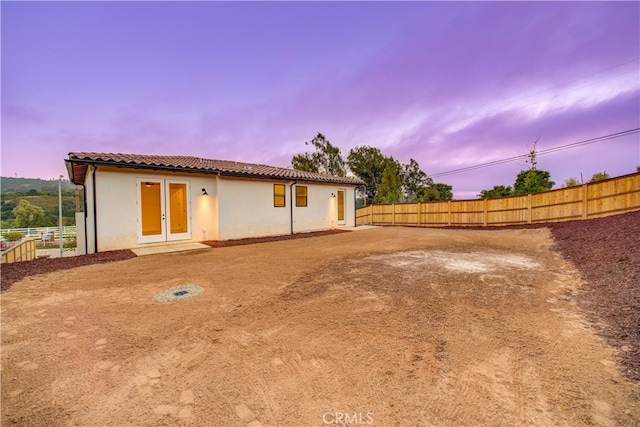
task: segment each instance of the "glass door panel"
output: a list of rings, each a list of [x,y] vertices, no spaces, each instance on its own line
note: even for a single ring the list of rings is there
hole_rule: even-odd
[[[162,241],[166,239],[165,232],[163,201],[163,194],[161,182],[155,181],[144,181],[139,184],[140,192],[140,213],[141,235],[140,240],[146,242]]]
[[[187,195],[186,184],[174,183],[169,183],[170,229],[170,233],[175,234],[188,232],[187,201]]]
[[[168,232],[167,237],[167,241],[183,240],[191,239],[190,219],[190,209],[189,188],[188,182],[172,181],[166,181],[167,207],[168,216],[166,220]]]

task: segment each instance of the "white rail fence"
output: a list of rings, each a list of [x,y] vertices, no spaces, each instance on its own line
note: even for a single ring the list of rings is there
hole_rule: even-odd
[[[4,237],[5,234],[11,232],[21,232],[25,238],[39,239],[43,241],[58,240],[60,233],[60,228],[56,226],[54,227],[44,227],[22,228],[0,229],[0,237]],[[76,226],[62,226],[62,234],[64,239],[70,238],[76,236]]]

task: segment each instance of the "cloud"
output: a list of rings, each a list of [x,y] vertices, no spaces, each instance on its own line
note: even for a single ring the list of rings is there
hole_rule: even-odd
[[[38,19],[51,33],[60,50],[47,49],[46,31],[35,34],[16,21],[14,30],[27,32],[39,42],[32,45],[13,44],[7,51],[22,59],[7,72],[14,99],[3,105],[3,122],[14,144],[29,141],[25,147],[37,153],[37,143],[55,144],[59,150],[134,151],[156,154],[180,153],[288,166],[292,155],[309,149],[303,144],[321,131],[346,154],[353,146],[372,145],[404,162],[414,157],[429,174],[523,153],[538,135],[541,146],[562,144],[618,130],[638,121],[638,77],[639,3],[612,2],[417,2],[413,3],[283,3],[263,6],[226,4],[98,5],[84,4],[70,16],[80,22],[85,9],[92,11],[79,27],[62,25],[68,15],[49,16],[60,9],[47,7]],[[444,178],[462,192],[473,193],[493,182],[507,185],[524,165],[510,164],[500,168]],[[215,14],[216,26],[211,26],[201,7]],[[109,35],[109,28],[118,26],[124,31]],[[158,18],[139,21],[150,13]],[[130,6],[135,14],[123,14]]]

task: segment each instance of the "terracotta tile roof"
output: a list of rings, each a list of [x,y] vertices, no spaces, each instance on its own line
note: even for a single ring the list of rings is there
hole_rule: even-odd
[[[208,159],[191,156],[173,156],[105,153],[72,152],[66,161],[71,167],[70,172],[72,180],[77,184],[84,184],[84,175],[89,164],[107,165],[134,168],[172,170],[185,172],[218,173],[223,176],[231,176],[253,178],[292,179],[304,181],[322,182],[352,185],[364,185],[363,181],[354,177],[342,177],[302,171],[286,168],[264,165],[231,161]]]

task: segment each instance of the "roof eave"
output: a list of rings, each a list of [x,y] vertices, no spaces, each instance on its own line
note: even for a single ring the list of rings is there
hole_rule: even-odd
[[[309,178],[259,174],[227,171],[223,171],[216,169],[206,169],[188,168],[176,166],[169,166],[148,164],[130,163],[95,159],[66,159],[67,169],[70,170],[70,178],[76,179],[73,164],[99,165],[123,168],[168,171],[191,173],[195,173],[253,179],[272,179],[290,181],[299,181],[319,183],[349,185],[357,186],[364,185],[359,183],[336,179],[328,179],[326,180]],[[82,183],[73,181],[77,184],[84,184],[84,178]]]

